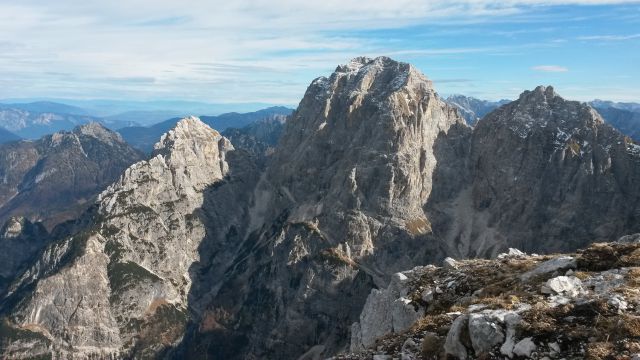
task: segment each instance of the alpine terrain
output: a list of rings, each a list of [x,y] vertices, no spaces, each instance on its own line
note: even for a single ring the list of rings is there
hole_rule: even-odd
[[[523,92],[517,100],[496,108],[471,128],[455,108],[438,96],[430,80],[413,66],[384,57],[374,59],[360,57],[313,81],[292,116],[264,130],[228,131],[231,141],[196,117],[184,118],[159,138],[150,157],[132,165],[98,197],[94,205],[28,261],[28,266],[9,278],[0,305],[0,356],[8,358],[163,358],[250,359],[393,358],[417,359],[444,354],[459,358],[478,356],[533,358],[541,348],[550,359],[577,354],[570,345],[587,341],[574,333],[557,341],[548,334],[558,321],[572,315],[578,330],[595,316],[578,306],[602,300],[612,313],[597,310],[611,322],[637,317],[634,297],[624,292],[634,280],[637,265],[635,237],[610,245],[590,245],[640,232],[640,146],[608,125],[589,105],[563,99],[549,86]],[[635,328],[626,329],[610,341],[626,341],[630,346],[601,344],[603,348],[640,352]],[[3,241],[40,230],[18,218],[4,230]],[[620,276],[620,298],[603,293],[599,276]],[[602,264],[594,257],[601,252],[612,260]],[[535,317],[541,317],[549,327],[536,326]],[[563,251],[572,255],[528,255],[524,253],[548,254]]]

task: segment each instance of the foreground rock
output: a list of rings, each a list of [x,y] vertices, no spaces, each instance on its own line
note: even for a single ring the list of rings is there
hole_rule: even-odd
[[[352,332],[351,354],[338,355],[334,359],[369,359],[374,356],[408,359],[442,359],[447,355],[453,358],[528,359],[628,359],[640,353],[640,293],[637,287],[640,276],[640,243],[598,243],[569,256],[577,262],[574,270],[547,272],[522,280],[522,275],[563,257],[559,255],[532,256],[494,260],[461,260],[457,269],[448,268],[422,267],[398,274],[395,278],[403,278],[401,292],[396,281],[389,288],[372,292],[367,304],[380,293],[393,294],[375,307],[364,306],[356,332]],[[394,316],[392,304],[400,299],[407,299],[406,303],[417,316],[413,324],[404,328],[382,327],[387,331],[380,331],[382,321],[377,323],[362,321],[373,316],[379,319]],[[419,353],[406,347],[407,342],[418,344]],[[361,336],[374,331],[378,339],[369,339]],[[427,299],[422,295],[430,289],[438,289]]]

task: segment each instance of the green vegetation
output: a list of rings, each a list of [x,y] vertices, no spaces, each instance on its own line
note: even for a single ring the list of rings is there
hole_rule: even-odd
[[[110,302],[118,302],[121,293],[133,285],[145,281],[155,282],[161,280],[160,278],[143,267],[131,261],[124,262],[111,262],[108,267],[108,275],[112,291]]]
[[[344,266],[344,265],[353,267],[357,267],[357,265],[354,261],[350,259],[344,254],[342,252],[332,248],[325,249],[320,251],[316,257],[317,260],[322,261],[326,261],[329,265],[338,266]]]
[[[112,240],[108,240],[105,245],[105,253],[110,257],[111,261],[116,261],[120,260],[125,249],[119,242]]]
[[[578,155],[580,152],[581,147],[580,146],[575,140],[572,140],[572,141],[568,143],[568,145],[573,155]]]

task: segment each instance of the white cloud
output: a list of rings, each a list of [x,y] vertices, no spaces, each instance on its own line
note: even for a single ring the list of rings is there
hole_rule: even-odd
[[[570,70],[566,67],[555,65],[539,65],[537,66],[532,67],[532,70],[543,72],[551,72],[556,73],[563,72],[567,72]]]
[[[354,55],[447,56],[509,50],[495,47],[460,47],[423,49],[397,49],[367,38],[335,35],[355,30],[388,29],[441,21],[492,21],[496,18],[526,13],[529,7],[536,6],[638,3],[638,0],[458,0],[371,0],[364,3],[360,0],[255,0],[224,1],[187,0],[183,1],[155,0],[103,1],[69,0],[43,1],[37,0],[0,1],[0,97],[33,96],[124,97],[147,98],[161,97],[188,98],[211,101],[256,101],[277,100],[292,104],[298,100],[310,80],[309,74],[322,75]],[[122,79],[153,79],[153,81],[122,81]]]
[[[579,40],[591,41],[589,40],[597,41],[622,41],[636,39],[640,39],[640,34],[631,34],[629,35],[600,35],[584,36],[578,37],[578,41]]]

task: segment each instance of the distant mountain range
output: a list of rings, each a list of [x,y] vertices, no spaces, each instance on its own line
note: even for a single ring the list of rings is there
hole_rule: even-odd
[[[0,144],[21,139],[37,139],[45,135],[64,130],[69,131],[79,125],[91,122],[98,122],[113,130],[118,130],[124,128],[133,128],[123,131],[137,134],[146,132],[146,130],[134,129],[150,127],[154,135],[145,148],[151,147],[158,132],[153,130],[162,129],[161,134],[175,124],[178,118],[194,114],[221,114],[216,109],[253,109],[257,106],[251,103],[245,108],[240,104],[233,104],[228,106],[189,102],[177,102],[159,103],[116,102],[100,101],[72,102],[87,106],[86,108],[52,101],[38,101],[26,103],[20,102],[0,103]],[[218,123],[221,130],[230,126],[241,128],[251,122],[251,116],[238,116],[237,112],[227,114],[202,117]],[[262,117],[265,112],[281,113],[292,112],[283,107],[276,107],[263,110],[255,111],[257,117]],[[239,123],[235,123],[235,118],[239,118]],[[108,104],[115,104],[111,109]]]
[[[242,128],[257,121],[272,118],[277,118],[290,115],[294,110],[284,107],[271,107],[259,111],[247,113],[229,113],[216,116],[201,116],[200,119],[206,124],[219,131],[223,131],[229,128]],[[173,118],[148,127],[136,126],[118,129],[118,131],[129,144],[138,149],[148,153],[153,149],[153,145],[157,142],[161,135],[174,127],[181,118]]]
[[[173,127],[181,117],[187,116],[197,110],[235,108],[241,105],[230,105],[226,106],[193,102],[113,102],[105,100],[95,101],[68,101],[73,104],[50,101],[0,103],[0,144],[23,139],[35,139],[60,131],[69,131],[77,126],[91,122],[99,122],[109,129],[118,131],[126,141],[136,148],[145,152],[150,152],[158,137]],[[623,133],[640,142],[640,103],[623,103],[601,100],[595,100],[588,103],[601,114],[606,121]],[[203,121],[219,131],[223,131],[228,128],[240,129],[258,120],[274,116],[289,116],[293,110],[285,107],[270,107],[260,110],[247,113],[233,112],[212,116],[200,116]],[[458,94],[446,97],[445,102],[454,107],[470,126],[473,126],[488,113],[503,105],[508,104],[510,100],[489,101]],[[239,138],[240,133],[235,133],[237,141],[251,141],[247,137]],[[180,110],[166,110],[172,107]],[[191,105],[191,110],[185,110]],[[250,103],[249,107],[256,106]],[[261,146],[266,144],[260,141]],[[109,108],[110,103],[114,108]]]
[[[256,111],[275,105],[266,103],[211,103],[196,101],[168,100],[140,101],[100,99],[89,100],[73,99],[45,98],[46,99],[36,98],[32,99],[0,99],[0,103],[9,104],[15,104],[38,103],[43,104],[50,103],[65,104],[69,106],[85,110],[91,115],[102,118],[114,116],[125,113],[132,112],[166,112],[175,113],[175,116],[184,116],[187,114],[210,114],[214,115],[232,112],[249,112]],[[149,125],[151,124],[141,123],[143,125]]]

